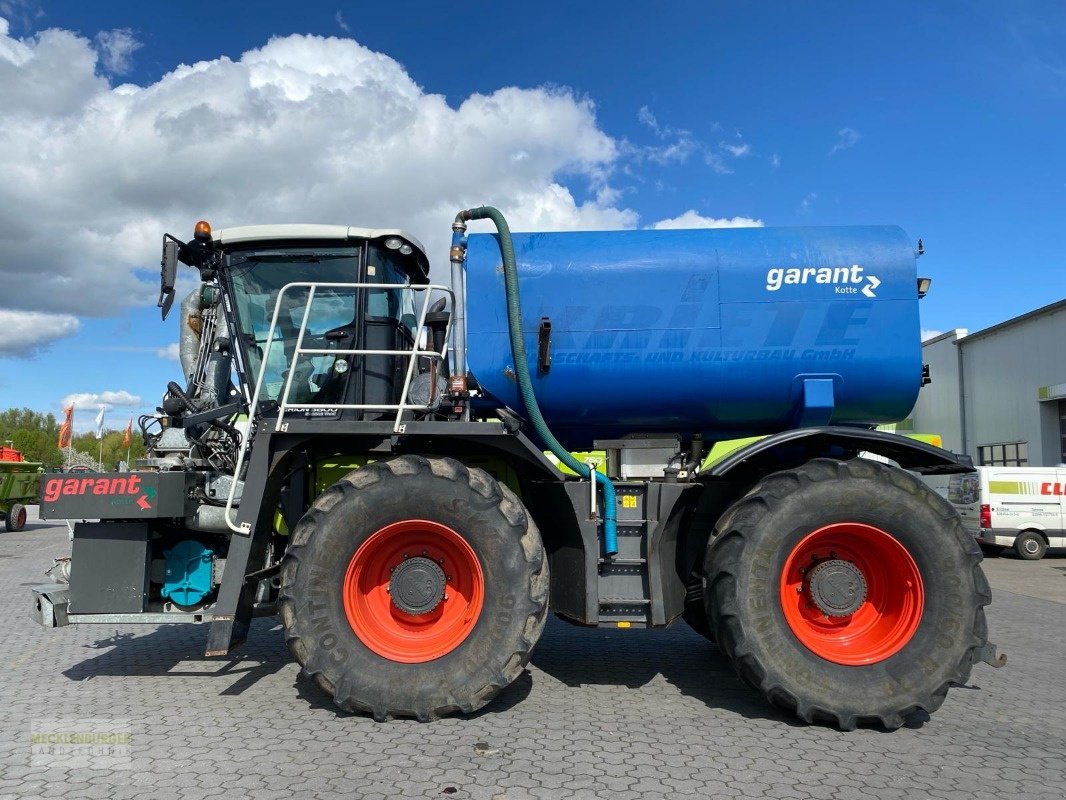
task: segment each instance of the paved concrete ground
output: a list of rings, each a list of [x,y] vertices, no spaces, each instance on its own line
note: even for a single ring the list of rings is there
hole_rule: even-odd
[[[995,548],[985,553],[986,562],[985,567],[986,574],[994,588],[1020,595],[1066,604],[1066,549],[1051,550],[1045,558],[1039,562],[1029,562],[1016,557],[1010,550]]]
[[[3,631],[0,682],[0,798],[229,798],[345,797],[517,799],[609,796],[613,800],[675,796],[805,798],[1061,798],[1066,796],[1066,609],[1059,589],[1066,580],[1066,557],[1032,563],[1001,558],[985,562],[996,594],[989,615],[990,636],[1011,658],[1006,669],[976,668],[970,686],[953,689],[940,712],[893,733],[864,729],[849,733],[799,724],[768,706],[739,682],[717,650],[681,625],[666,632],[585,630],[550,621],[527,673],[479,714],[427,724],[403,721],[384,724],[334,711],[291,663],[274,620],[259,620],[241,657],[221,662],[201,660],[206,628],[180,626],[82,626],[47,632],[29,620],[29,588],[67,547],[66,529],[36,523],[20,534],[0,534],[0,625]],[[36,719],[96,718],[130,724],[129,769],[87,769],[55,757],[52,765],[35,766],[30,742]]]

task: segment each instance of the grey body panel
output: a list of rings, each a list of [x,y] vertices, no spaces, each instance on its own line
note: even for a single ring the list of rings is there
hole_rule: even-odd
[[[144,611],[147,600],[149,577],[149,529],[147,523],[129,522],[100,522],[96,523],[80,523],[75,527],[72,550],[72,566],[70,586],[70,614],[95,614],[138,613]]]

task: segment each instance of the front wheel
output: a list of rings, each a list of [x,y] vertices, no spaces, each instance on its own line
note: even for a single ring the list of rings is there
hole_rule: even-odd
[[[820,458],[795,469],[767,476],[721,517],[706,558],[707,604],[718,642],[742,678],[772,701],[808,722],[828,721],[847,731],[866,721],[896,729],[913,710],[936,711],[952,683],[966,683],[976,652],[987,639],[983,607],[991,601],[990,590],[980,569],[981,551],[961,525],[954,508],[907,472],[863,459],[842,462]]]
[[[426,721],[456,711],[471,712],[483,706],[521,673],[545,624],[548,589],[547,560],[538,530],[514,493],[479,469],[470,469],[451,459],[405,456],[358,468],[321,495],[297,525],[282,563],[279,609],[292,655],[343,710],[371,712],[377,720],[404,715]]]

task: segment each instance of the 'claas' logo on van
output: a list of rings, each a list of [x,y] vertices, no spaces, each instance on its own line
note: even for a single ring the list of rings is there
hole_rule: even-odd
[[[48,503],[56,502],[62,497],[106,496],[115,497],[129,497],[137,494],[136,503],[143,511],[152,508],[147,491],[142,492],[140,475],[133,474],[128,477],[110,477],[51,478],[44,483],[43,500]]]
[[[1041,484],[1040,493],[1043,495],[1064,496],[1064,484],[1056,482],[1055,483],[1047,482]]]

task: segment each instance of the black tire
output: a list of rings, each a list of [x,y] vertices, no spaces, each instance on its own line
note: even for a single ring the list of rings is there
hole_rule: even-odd
[[[722,516],[707,554],[706,579],[708,610],[719,644],[742,679],[770,700],[808,722],[828,722],[848,731],[870,721],[892,730],[902,725],[906,716],[920,708],[931,714],[943,703],[949,686],[967,682],[974,659],[988,637],[983,607],[991,601],[991,591],[980,567],[981,553],[973,538],[963,528],[954,507],[907,472],[862,458],[846,462],[818,458],[797,468],[767,476]],[[902,639],[897,651],[874,663],[847,665],[826,659],[800,641],[784,614],[782,577],[788,557],[811,532],[839,523],[867,524],[905,548],[919,573],[925,606],[910,637]]]
[[[469,469],[453,459],[405,456],[360,467],[322,494],[296,526],[282,563],[279,609],[289,648],[296,660],[342,710],[370,712],[378,722],[393,717],[414,717],[424,722],[457,711],[469,713],[482,707],[521,674],[545,624],[548,592],[548,570],[544,548],[536,526],[514,493],[479,469]],[[475,624],[458,646],[434,660],[403,664],[371,650],[354,630],[345,612],[342,588],[348,566],[360,545],[385,526],[411,519],[429,520],[454,529],[474,552],[484,577],[484,602]]]
[[[13,503],[6,515],[5,522],[5,527],[8,532],[17,532],[24,529],[27,521],[27,511],[24,505],[17,503]]]
[[[1013,547],[1015,554],[1020,558],[1026,560],[1039,560],[1043,558],[1047,550],[1047,542],[1040,533],[1033,531],[1024,531],[1016,537]]]

